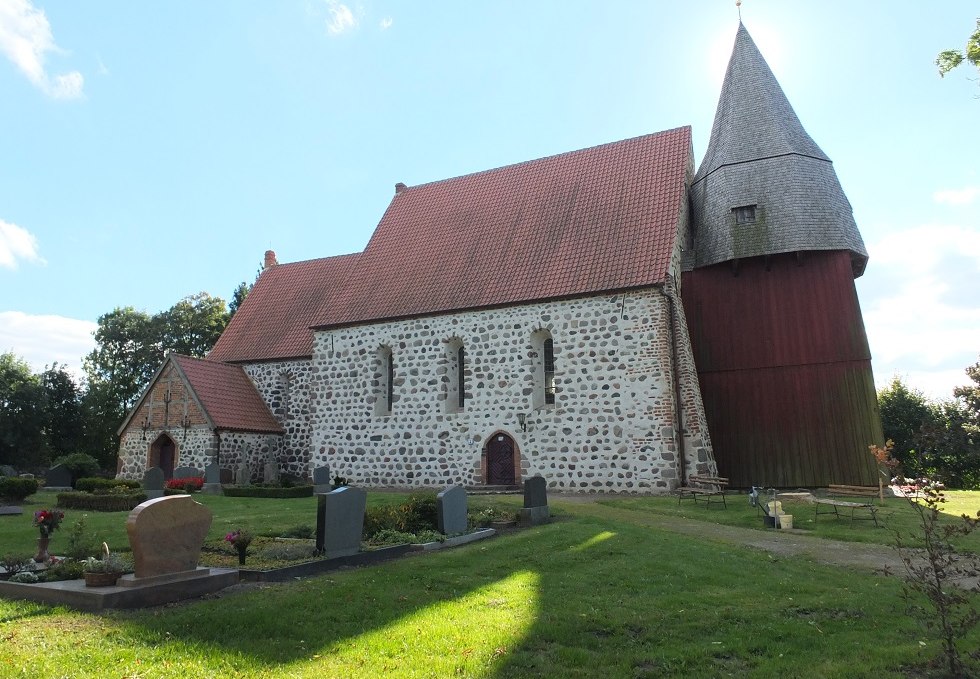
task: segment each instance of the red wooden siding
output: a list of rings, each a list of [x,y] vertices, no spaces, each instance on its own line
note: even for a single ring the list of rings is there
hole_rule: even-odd
[[[711,438],[720,474],[729,477],[733,486],[814,487],[832,483],[877,484],[877,474],[867,446],[882,439],[866,335],[855,290],[849,253],[841,251],[784,254],[739,261],[736,276],[730,262],[684,273],[681,287]]]

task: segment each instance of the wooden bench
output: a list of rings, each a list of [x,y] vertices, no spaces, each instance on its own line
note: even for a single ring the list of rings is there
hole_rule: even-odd
[[[874,505],[874,498],[882,499],[882,489],[875,486],[831,485],[827,489],[828,495],[836,497],[818,497],[814,499],[815,507],[815,522],[820,514],[828,514],[833,513],[837,519],[841,519],[840,509],[850,510],[850,520],[873,520],[875,527],[879,527],[876,514],[878,507]],[[841,497],[868,498],[864,502],[851,500],[837,499]],[[855,510],[867,510],[870,516],[855,516]],[[831,508],[830,510],[820,511],[822,506]]]
[[[678,505],[683,498],[692,498],[697,505],[700,497],[709,507],[712,502],[717,502],[719,497],[724,507],[727,508],[727,503],[725,497],[725,490],[730,482],[727,478],[714,476],[700,475],[689,475],[688,480],[688,485],[677,488],[678,498]]]

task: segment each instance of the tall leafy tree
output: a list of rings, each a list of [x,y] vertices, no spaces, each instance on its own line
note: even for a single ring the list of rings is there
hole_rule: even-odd
[[[253,286],[243,281],[233,290],[232,298],[228,305],[229,309],[229,320],[238,310]]]
[[[44,434],[49,454],[53,458],[81,451],[83,444],[82,435],[83,427],[80,408],[80,393],[74,379],[64,367],[56,363],[38,376],[43,394]]]
[[[0,354],[0,464],[7,464],[22,469],[31,469],[42,465],[47,457],[43,432],[44,420],[43,407],[43,391],[37,376],[33,374],[28,364],[10,352]]]
[[[980,360],[977,363],[966,368],[966,372],[973,384],[957,387],[954,391],[954,396],[963,400],[969,412],[968,422],[963,426],[975,436],[980,436]]]
[[[909,476],[918,476],[925,473],[923,459],[924,450],[923,427],[931,425],[934,418],[934,410],[922,392],[905,385],[899,376],[895,376],[888,386],[878,391],[878,402],[885,439],[894,441],[893,455],[901,462],[904,473]]]
[[[160,329],[160,344],[165,353],[176,353],[189,356],[202,357],[214,346],[227,324],[230,317],[223,299],[202,292],[194,295],[186,297],[153,319]]]

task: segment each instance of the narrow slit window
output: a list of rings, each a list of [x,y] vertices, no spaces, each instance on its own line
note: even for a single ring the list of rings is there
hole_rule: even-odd
[[[546,338],[543,343],[544,391],[544,399],[546,404],[555,404],[555,368],[553,342],[552,338]]]
[[[394,363],[392,353],[387,353],[386,370],[386,408],[389,413],[392,411],[394,391]]]
[[[457,351],[457,373],[456,377],[457,383],[457,388],[458,408],[463,410],[465,403],[465,378],[464,374],[465,350],[461,345]]]

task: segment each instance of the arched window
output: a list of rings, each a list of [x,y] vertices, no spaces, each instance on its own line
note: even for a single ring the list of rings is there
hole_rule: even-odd
[[[532,333],[532,349],[531,354],[535,377],[534,382],[535,386],[533,400],[533,406],[537,408],[554,405],[556,400],[556,388],[554,347],[553,338],[548,330],[543,329]]]

